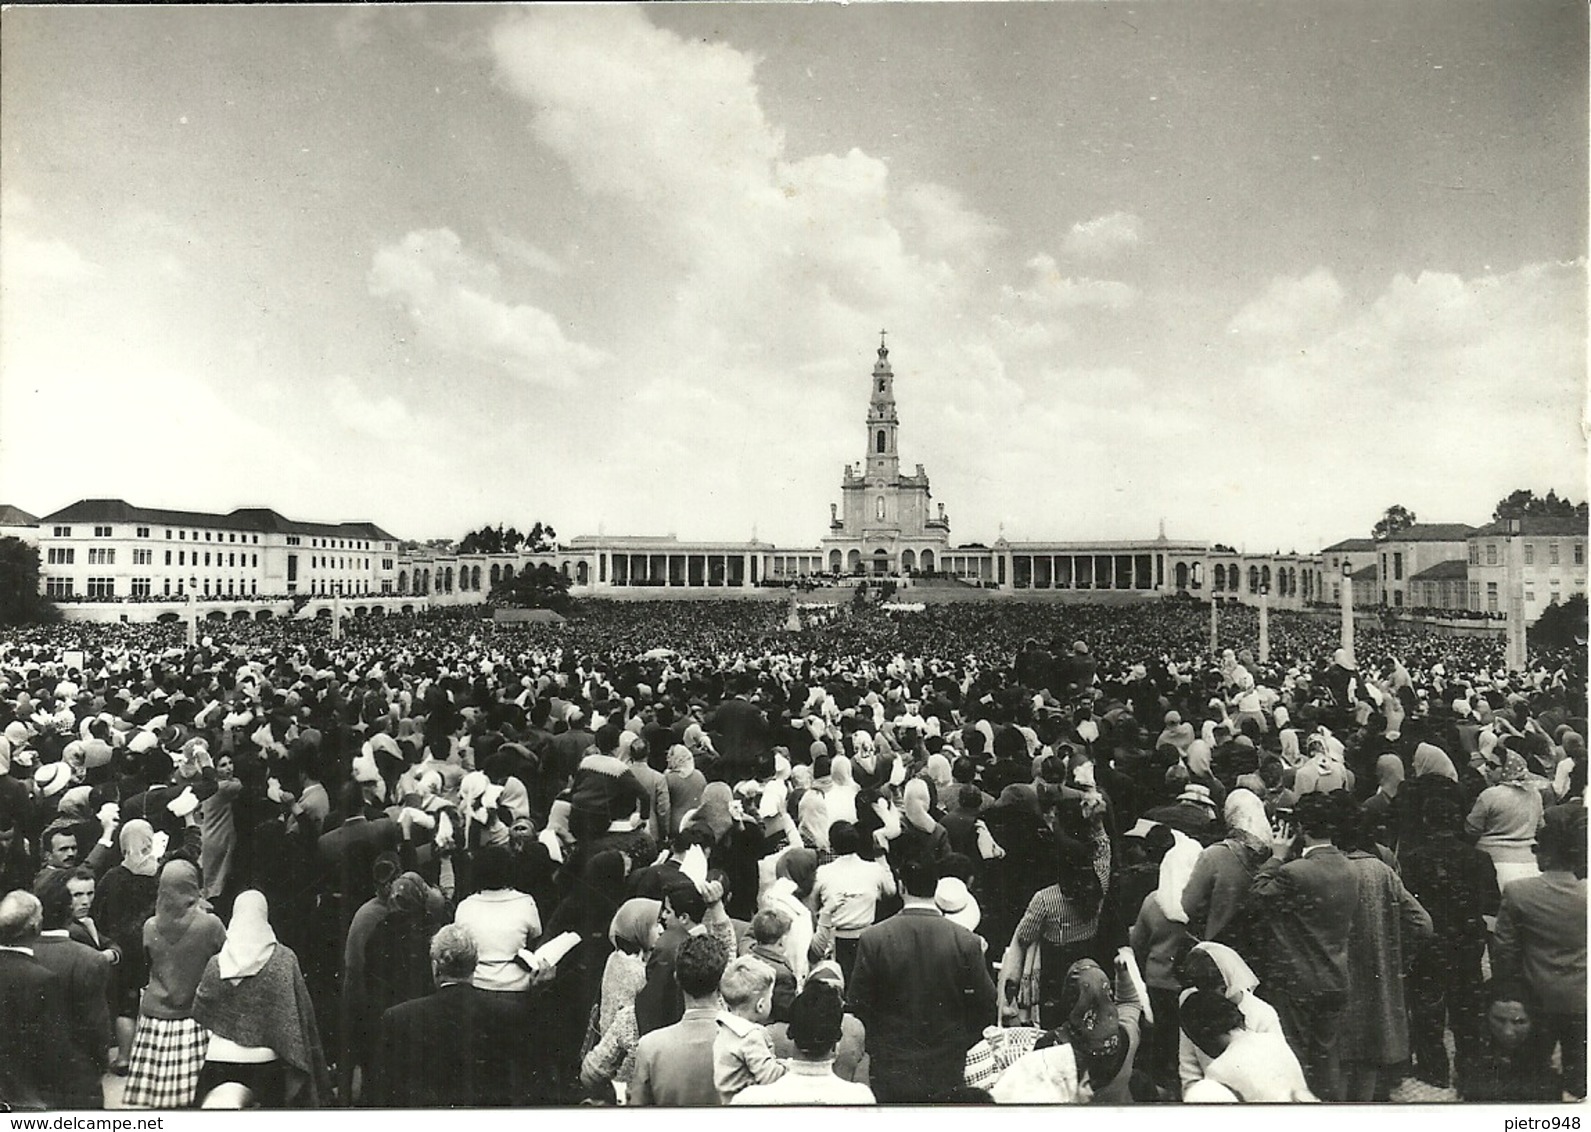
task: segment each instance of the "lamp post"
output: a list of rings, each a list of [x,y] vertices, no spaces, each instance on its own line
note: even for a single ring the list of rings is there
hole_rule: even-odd
[[[1218,612],[1218,602],[1212,593],[1210,600],[1210,650],[1212,661],[1218,663],[1219,659]]]
[[[334,593],[332,608],[332,640],[341,641],[341,627],[342,611],[340,595]]]
[[[1524,672],[1527,661],[1525,613],[1523,591],[1523,577],[1521,521],[1516,518],[1507,520],[1506,611],[1505,663],[1509,672]]]
[[[1259,590],[1258,657],[1260,663],[1268,663],[1270,658],[1270,647],[1268,625],[1268,600],[1269,586],[1263,583]]]
[[[1353,600],[1352,583],[1352,569],[1349,561],[1345,559],[1341,562],[1342,582],[1340,591],[1341,603],[1341,646],[1351,656],[1353,652],[1354,642]]]
[[[197,612],[195,598],[191,588],[186,599],[187,644],[191,648],[197,646]]]

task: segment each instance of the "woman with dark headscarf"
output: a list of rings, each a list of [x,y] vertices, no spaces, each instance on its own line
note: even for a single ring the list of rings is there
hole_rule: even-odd
[[[985,862],[984,891],[979,894],[985,916],[980,927],[993,953],[1004,950],[1034,893],[1043,887],[1045,878],[1053,875],[1055,855],[1053,832],[1044,820],[1037,790],[1030,784],[1011,784],[1002,790],[995,805],[983,812],[984,823],[1004,855]]]
[[[775,871],[775,880],[762,895],[761,907],[776,909],[790,918],[792,926],[782,941],[787,961],[799,984],[804,980],[811,962],[815,961],[811,953],[816,924],[809,903],[819,864],[819,854],[811,849],[791,849],[780,856]]]
[[[1037,1048],[1056,1043],[1071,1044],[1081,1081],[1086,1081],[1092,1091],[1092,1104],[1120,1105],[1133,1100],[1129,1087],[1142,1034],[1142,1007],[1118,962],[1115,990],[1102,967],[1092,959],[1079,959],[1066,970],[1057,1005],[1059,1021],[1052,1034],[1040,1039]]]
[[[199,869],[181,858],[169,861],[159,872],[155,913],[144,925],[141,942],[148,959],[149,982],[141,997],[138,1027],[134,1040],[124,1101],[129,1108],[183,1108],[192,1104],[209,1042],[209,1033],[191,1016],[194,996],[207,963],[226,943],[226,928],[218,918],[201,907],[202,897]]]
[[[544,933],[549,940],[569,930],[580,934],[581,942],[557,967],[557,974],[544,995],[562,1006],[551,1018],[547,1039],[547,1058],[571,1080],[580,1056],[584,1036],[592,1030],[592,1015],[600,1000],[603,974],[613,945],[608,933],[614,917],[623,903],[628,860],[619,850],[607,849],[588,858],[570,891],[554,911]]]
[[[1110,865],[1110,844],[1098,813],[1090,821],[1092,837],[1089,841],[1068,837],[1060,839],[1058,881],[1035,892],[1013,934],[1001,965],[1002,1009],[1036,1009],[1042,1026],[1053,1027],[1061,1013],[1063,981],[1077,960],[1097,957],[1102,948],[1099,936],[1100,917]]]
[[[248,1087],[262,1108],[318,1107],[330,1100],[329,1080],[313,1007],[293,950],[278,942],[271,927],[265,897],[254,889],[238,895],[222,950],[208,962],[194,998],[193,1017],[211,1033],[197,1094],[201,1099],[218,1086],[231,1082]]]
[[[429,944],[436,929],[448,921],[442,895],[429,887],[417,873],[406,872],[393,881],[387,901],[387,914],[372,931],[366,949],[364,986],[362,994],[364,1023],[363,1032],[368,1041],[374,1038],[381,1014],[392,1006],[425,996],[432,990]],[[371,1051],[367,1046],[361,1064],[367,1064]]]
[[[111,1072],[126,1074],[138,1018],[141,991],[147,980],[148,967],[143,945],[143,926],[156,910],[158,860],[152,826],[141,818],[124,822],[118,838],[123,859],[99,880],[91,913],[97,929],[120,951],[121,959],[113,971],[113,1003],[118,1055]]]
[[[707,784],[695,813],[688,820],[687,827],[704,827],[712,833],[714,842],[708,853],[710,867],[724,871],[728,896],[725,903],[728,914],[735,919],[749,920],[755,912],[759,882],[757,865],[764,854],[766,840],[759,822],[747,818],[728,786],[720,782]]]
[[[1263,804],[1257,795],[1243,787],[1228,794],[1224,807],[1227,835],[1224,840],[1208,847],[1200,855],[1182,898],[1191,928],[1200,938],[1222,942],[1241,947],[1243,943],[1240,912],[1253,878],[1260,867],[1271,855],[1271,830]]]

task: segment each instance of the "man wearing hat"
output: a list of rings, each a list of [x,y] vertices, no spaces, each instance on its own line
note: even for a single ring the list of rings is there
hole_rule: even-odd
[[[1167,772],[1166,784],[1181,788],[1173,803],[1148,810],[1144,815],[1145,819],[1184,833],[1204,845],[1209,845],[1220,839],[1223,831],[1217,816],[1216,805],[1208,787],[1200,783],[1187,781],[1185,768],[1180,763]]]

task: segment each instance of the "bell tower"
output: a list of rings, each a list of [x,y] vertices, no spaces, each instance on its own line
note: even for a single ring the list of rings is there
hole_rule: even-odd
[[[865,476],[870,480],[881,478],[893,482],[899,471],[897,436],[899,424],[893,389],[893,375],[885,339],[885,332],[881,331],[877,359],[872,371],[870,395],[867,414],[867,438]]]

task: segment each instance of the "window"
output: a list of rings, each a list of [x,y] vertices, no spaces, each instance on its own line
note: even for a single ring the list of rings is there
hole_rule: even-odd
[[[133,565],[149,565],[153,564],[153,551],[149,549],[134,549],[133,554]]]
[[[112,527],[108,525],[96,525],[93,529],[94,537],[111,537],[112,531]]]
[[[69,526],[54,526],[53,531],[54,537],[71,537],[73,529]]]
[[[258,590],[258,584],[257,580],[251,580],[251,596],[257,596]]]
[[[178,555],[178,566],[186,565],[186,552],[179,550]]]
[[[131,595],[135,597],[148,597],[151,592],[151,579],[144,577],[136,577],[131,580]]]
[[[1549,555],[1549,564],[1554,565],[1558,565],[1560,561],[1560,545],[1557,541],[1553,541],[1548,545]]]
[[[1524,598],[1527,603],[1535,603],[1535,595],[1533,587],[1527,586],[1524,591]]]
[[[163,594],[167,596],[171,594],[171,578],[165,578],[163,584]]]
[[[169,549],[165,551],[164,558],[164,565],[169,566],[172,564],[172,554]]]
[[[136,537],[141,538],[150,538],[150,527],[136,527]]]
[[[1471,541],[1468,545],[1468,565],[1479,565],[1480,561],[1479,553],[1480,549],[1479,544]]]
[[[202,582],[202,587],[204,596],[209,596],[210,590],[210,580],[206,577]]]
[[[1479,582],[1469,582],[1469,608],[1473,610],[1478,610],[1480,605],[1479,592]]]
[[[205,541],[212,541],[212,536],[210,531],[204,532],[204,537]]]
[[[1584,543],[1576,542],[1573,546],[1573,561],[1575,565],[1583,565],[1585,561],[1585,548]]]
[[[211,563],[211,556],[210,552],[205,552],[203,564],[208,567]]]
[[[229,534],[228,541],[234,543],[237,541],[237,537],[235,533]]]
[[[1534,563],[1535,553],[1535,545],[1526,541],[1524,548],[1524,564],[1529,565]]]
[[[88,554],[88,565],[113,565],[115,561],[115,550],[111,548],[90,548]]]
[[[886,450],[886,434],[884,430],[879,430],[876,439],[876,450],[878,454],[883,454]]]
[[[254,567],[258,567],[258,557],[257,552],[250,557],[252,557],[252,561],[251,565]]]
[[[1401,552],[1395,552],[1393,555],[1393,563],[1394,567],[1393,574],[1394,580],[1403,580],[1403,556]]]
[[[228,553],[228,566],[236,566],[236,553]]]
[[[182,530],[178,532],[178,536],[179,540],[186,540],[187,536],[187,530]]]
[[[382,558],[382,570],[389,571],[394,568],[394,560],[390,558]]]
[[[1403,601],[1404,595],[1402,591],[1393,591],[1393,603],[1394,607],[1401,608],[1404,603]]]
[[[1495,566],[1498,562],[1498,551],[1496,543],[1488,543],[1486,546],[1486,565],[1491,566]]]
[[[1499,588],[1497,582],[1487,583],[1487,603],[1486,608],[1488,612],[1495,612],[1499,609],[1498,602],[1498,592]]]
[[[881,496],[876,499],[876,516],[878,520],[884,520],[886,508],[884,497]]]
[[[301,536],[291,535],[286,536],[286,544],[290,546],[297,546],[301,544]]]
[[[165,531],[165,538],[171,541],[173,532],[170,528]]]
[[[46,581],[46,595],[53,598],[73,596],[73,583],[70,577],[48,577]]]
[[[1560,604],[1560,599],[1561,595],[1558,589],[1555,588],[1550,591],[1550,604],[1555,605]]]
[[[257,545],[259,541],[258,534],[252,536],[252,543]]]
[[[75,564],[75,548],[48,548],[47,553],[47,564]]]
[[[109,577],[89,577],[87,581],[87,597],[114,597],[114,579]]]

